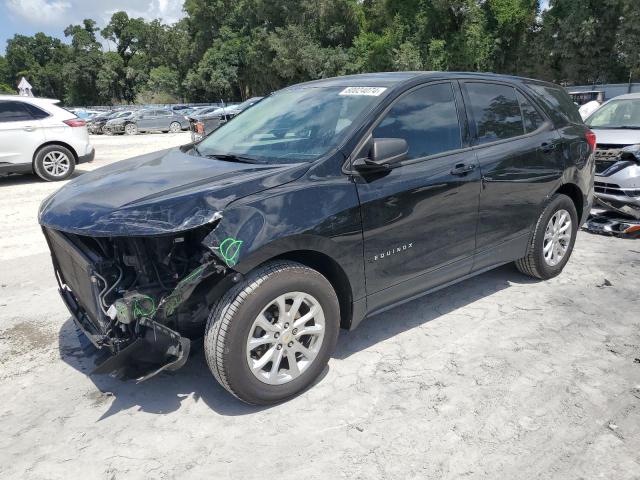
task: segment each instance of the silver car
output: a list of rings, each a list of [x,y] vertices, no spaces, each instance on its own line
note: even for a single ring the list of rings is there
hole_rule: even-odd
[[[165,133],[169,132],[176,133],[188,128],[190,123],[187,118],[183,115],[168,109],[146,109],[138,112],[123,120],[120,125],[110,125],[116,131],[122,131],[129,135],[134,135],[139,132],[160,131]]]
[[[595,153],[596,168],[595,181],[595,196],[600,204],[615,211],[640,219],[640,93],[618,96],[608,101],[587,118],[585,122],[596,134],[597,146]]]

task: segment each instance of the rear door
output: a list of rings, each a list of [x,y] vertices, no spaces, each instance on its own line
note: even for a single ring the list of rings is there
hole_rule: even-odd
[[[0,168],[4,164],[30,164],[37,148],[43,143],[45,138],[41,124],[42,119],[32,113],[29,107],[22,102],[14,101],[0,100]]]
[[[437,285],[469,273],[474,251],[479,192],[479,176],[474,152],[468,147],[466,135],[466,121],[461,105],[462,101],[457,84],[448,81],[422,85],[411,90],[395,101],[372,130],[371,138],[404,138],[409,146],[408,158],[385,172],[357,174],[355,179],[360,200],[363,225],[366,285],[369,296],[368,309],[374,310]]]
[[[552,124],[525,94],[509,84],[480,81],[462,81],[467,109],[471,120],[471,129],[481,174],[481,187],[477,237],[477,254],[473,269],[479,269],[513,259],[524,254],[530,231],[539,215],[542,204],[546,197],[559,183],[563,168],[559,138]]]

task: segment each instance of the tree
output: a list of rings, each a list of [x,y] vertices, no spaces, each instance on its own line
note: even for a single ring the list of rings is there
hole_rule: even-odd
[[[108,101],[110,97],[102,97],[97,87],[97,77],[103,62],[103,55],[100,44],[97,40],[95,33],[99,30],[93,20],[85,19],[82,25],[70,25],[64,31],[65,36],[71,38],[71,50],[70,60],[63,71],[67,90],[64,98],[66,103],[70,105],[96,105]]]
[[[629,80],[640,75],[640,10],[635,0],[624,0],[622,4],[620,21],[620,25],[616,32],[616,48],[621,62],[624,66],[629,76]]]
[[[6,57],[5,55],[8,71],[8,81],[15,86],[22,76],[26,77],[34,87],[34,93],[39,96],[53,97],[60,99],[64,98],[65,88],[63,69],[69,57],[68,47],[58,39],[48,36],[43,33],[38,33],[33,36],[16,35],[7,41]]]
[[[551,80],[564,83],[591,83],[613,81],[621,78],[621,68],[615,49],[616,39],[621,13],[621,0],[552,0],[549,9],[542,16],[543,25],[541,33],[541,43],[539,47],[544,54],[544,64],[548,67],[546,77]]]

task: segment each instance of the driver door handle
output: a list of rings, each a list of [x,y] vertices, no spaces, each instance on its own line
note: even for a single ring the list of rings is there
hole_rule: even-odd
[[[24,129],[22,130],[29,132],[31,132],[35,130],[35,127],[31,126],[26,126],[22,128]]]
[[[463,176],[475,170],[476,166],[475,164],[467,164],[459,163],[461,164],[456,164],[454,168],[450,172],[452,175]]]

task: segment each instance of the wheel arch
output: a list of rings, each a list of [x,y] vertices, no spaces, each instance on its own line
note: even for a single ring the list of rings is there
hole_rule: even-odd
[[[582,218],[584,206],[584,197],[583,193],[580,188],[576,184],[572,183],[565,183],[558,188],[554,193],[559,194],[563,194],[569,197],[573,202],[577,212],[578,219]]]
[[[297,262],[315,270],[322,274],[332,285],[338,298],[340,310],[340,324],[341,328],[348,329],[351,323],[352,315],[353,295],[350,281],[346,273],[337,261],[324,253],[312,250],[295,250],[278,255],[270,260],[289,260]]]
[[[55,145],[63,147],[69,150],[73,154],[76,165],[78,161],[78,155],[76,151],[72,146],[67,143],[62,141],[55,140],[53,141],[48,141],[40,145],[35,151],[32,158],[32,166],[35,172],[35,162],[37,155],[42,149],[46,147]]]

